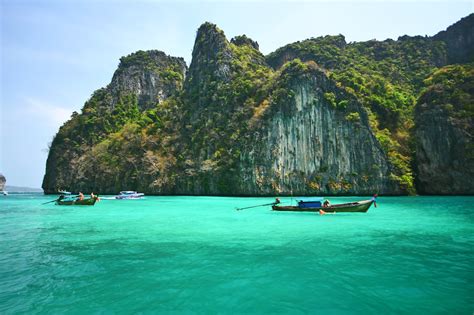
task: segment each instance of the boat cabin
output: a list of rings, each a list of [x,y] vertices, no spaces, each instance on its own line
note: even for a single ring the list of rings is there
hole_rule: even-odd
[[[120,195],[128,195],[137,194],[137,192],[135,191],[120,191]]]
[[[315,208],[322,207],[323,202],[324,198],[322,197],[307,197],[309,198],[305,198],[297,199],[299,209],[300,208]]]

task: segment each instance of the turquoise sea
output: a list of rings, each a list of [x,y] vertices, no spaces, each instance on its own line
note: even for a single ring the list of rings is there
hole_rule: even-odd
[[[268,206],[238,211],[234,208],[273,202],[273,198],[192,197],[147,197],[143,200],[103,200],[93,207],[40,205],[55,198],[38,194],[11,195],[0,198],[0,314],[174,313],[293,314],[474,314],[474,197],[379,197],[377,208],[371,207],[368,213],[342,214],[320,216],[313,213],[273,213]],[[332,203],[369,199],[362,197],[333,197]],[[284,203],[290,203],[292,198],[281,198]]]

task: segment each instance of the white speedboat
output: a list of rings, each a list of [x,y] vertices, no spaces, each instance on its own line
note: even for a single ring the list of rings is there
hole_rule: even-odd
[[[145,195],[142,193],[138,193],[135,191],[121,191],[119,195],[115,196],[115,199],[139,199],[143,197]]]
[[[8,192],[6,191],[2,191],[2,193],[4,196],[8,196]]]

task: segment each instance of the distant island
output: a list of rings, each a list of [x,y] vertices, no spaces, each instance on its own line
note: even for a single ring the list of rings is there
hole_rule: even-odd
[[[10,193],[19,192],[23,193],[24,192],[43,192],[43,189],[39,188],[24,187],[18,186],[14,186],[6,185],[4,190]]]
[[[0,173],[0,192],[4,191],[9,192],[43,192],[43,189],[37,188],[24,187],[16,186],[6,185],[7,180],[5,176],[4,175]]]
[[[46,193],[56,193],[59,188],[75,191],[110,193],[131,189],[151,194],[264,196],[269,195],[341,195],[474,194],[474,108],[474,13],[433,36],[401,36],[397,40],[346,42],[343,35],[317,37],[288,44],[265,56],[260,52],[258,43],[243,34],[228,40],[222,30],[212,23],[205,22],[198,29],[189,68],[183,58],[169,56],[159,50],[139,51],[122,58],[110,84],[94,92],[80,113],[74,112],[71,118],[60,128],[51,145],[42,186]]]
[[[4,191],[5,189],[6,179],[4,175],[0,173],[0,191]]]

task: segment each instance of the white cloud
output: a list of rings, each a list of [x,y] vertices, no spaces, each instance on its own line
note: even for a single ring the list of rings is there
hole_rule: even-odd
[[[49,124],[49,125],[58,127],[62,125],[66,121],[70,118],[72,112],[70,109],[50,104],[40,100],[31,98],[25,98],[26,106],[23,112],[26,115],[33,117]]]

